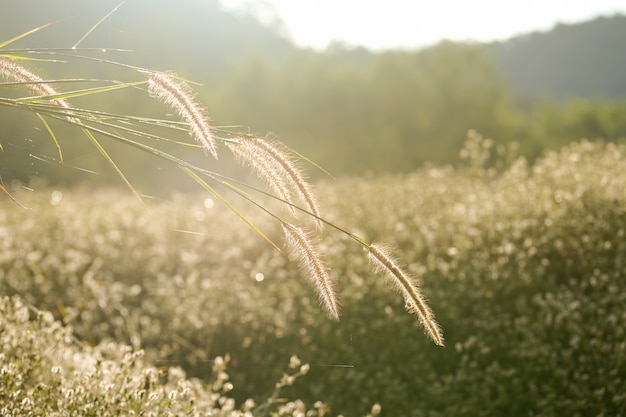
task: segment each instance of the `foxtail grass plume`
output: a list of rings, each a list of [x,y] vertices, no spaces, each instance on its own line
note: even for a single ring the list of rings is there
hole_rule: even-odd
[[[292,154],[288,147],[270,139],[247,135],[238,138],[234,141],[227,144],[237,159],[251,167],[276,193],[278,197],[287,202],[292,212],[294,212],[292,195],[295,194],[313,216],[317,226],[321,230],[324,225],[320,218],[321,214],[319,206],[310,186],[305,180],[301,171],[294,161]]]
[[[0,57],[0,77],[5,79],[24,84],[34,93],[39,95],[43,98],[50,96],[55,96],[60,93],[48,83],[40,76],[28,69],[8,59]],[[50,100],[51,103],[68,110],[72,110],[69,104],[64,98],[55,98]],[[74,123],[78,120],[66,113],[65,118],[69,123]]]
[[[151,72],[148,81],[149,91],[151,96],[161,101],[167,105],[181,117],[190,126],[193,137],[200,144],[204,151],[210,153],[217,159],[216,142],[207,116],[204,109],[196,100],[191,90],[184,82],[174,79],[174,76],[158,72]]]
[[[339,309],[333,282],[328,272],[328,269],[320,257],[317,248],[317,241],[310,233],[299,227],[286,223],[282,223],[283,230],[286,237],[287,243],[292,255],[298,259],[301,270],[308,276],[313,283],[318,293],[321,303],[324,307],[331,318],[338,321],[339,319]]]
[[[444,345],[443,335],[439,326],[435,320],[432,312],[425,299],[419,290],[418,286],[414,279],[398,266],[397,262],[391,257],[387,251],[376,244],[371,244],[368,250],[368,257],[370,261],[379,271],[383,272],[391,279],[395,286],[404,296],[408,311],[417,315],[420,322],[428,335],[437,345],[442,346]]]
[[[231,151],[239,162],[248,166],[273,190],[280,199],[285,201],[290,204],[293,204],[291,192],[285,181],[284,175],[280,173],[280,168],[274,163],[274,159],[265,157],[259,154],[258,148],[252,146],[250,142],[242,140],[238,138],[236,142],[226,142],[226,145]],[[291,211],[294,212],[296,211],[290,206]]]

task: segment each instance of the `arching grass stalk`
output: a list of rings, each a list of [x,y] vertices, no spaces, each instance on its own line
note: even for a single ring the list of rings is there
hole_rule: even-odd
[[[47,23],[40,26],[25,32],[6,41],[0,42],[0,49],[32,34],[36,32],[52,25],[54,23]]]
[[[403,295],[408,310],[416,315],[429,336],[438,345],[444,345],[441,331],[414,278],[379,243],[370,243],[324,218],[310,186],[296,163],[298,155],[280,142],[248,135],[235,135],[231,137],[219,137],[214,134],[220,130],[211,125],[204,109],[199,103],[186,83],[173,74],[151,71],[104,60],[95,60],[128,68],[146,77],[140,81],[125,83],[116,81],[105,86],[61,92],[51,86],[50,82],[20,64],[14,56],[0,53],[0,76],[11,81],[0,84],[21,87],[37,95],[17,99],[0,97],[0,104],[38,114],[58,148],[61,162],[62,156],[59,142],[45,118],[50,117],[80,128],[136,196],[142,199],[98,140],[95,135],[109,138],[156,156],[176,165],[230,209],[264,239],[280,251],[281,249],[201,176],[224,186],[273,217],[280,223],[290,252],[297,260],[302,272],[310,278],[328,315],[335,320],[339,319],[340,313],[333,280],[319,250],[319,237],[312,231],[276,214],[255,199],[244,187],[272,198],[289,208],[292,216],[299,212],[313,219],[319,231],[324,224],[349,237],[362,246],[375,270],[384,273]],[[269,192],[197,166],[162,150],[125,135],[132,135],[139,139],[164,140],[186,146],[193,146],[188,143],[174,141],[166,135],[158,135],[145,131],[146,126],[191,132],[198,146],[217,158],[217,141],[223,142],[239,160],[247,165],[262,178],[273,192]],[[178,113],[184,123],[114,114],[88,109],[72,107],[68,99],[139,86],[144,83],[148,85],[149,95],[164,103]],[[54,80],[58,83],[79,82],[79,79]],[[0,190],[12,197],[2,185]],[[10,43],[5,41],[0,48]]]

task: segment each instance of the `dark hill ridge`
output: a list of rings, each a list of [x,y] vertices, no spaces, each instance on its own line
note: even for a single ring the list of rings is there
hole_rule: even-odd
[[[626,97],[626,16],[618,14],[612,17],[600,17],[593,20],[575,24],[560,24],[548,32],[537,32],[512,38],[507,41],[488,45],[494,56],[501,72],[515,93],[527,96],[548,96],[561,100],[576,98],[618,99]]]

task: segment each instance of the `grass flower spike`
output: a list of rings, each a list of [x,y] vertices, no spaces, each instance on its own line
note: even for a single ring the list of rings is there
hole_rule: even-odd
[[[443,336],[440,328],[437,322],[435,321],[434,316],[425,299],[422,295],[414,279],[398,266],[397,262],[388,254],[386,250],[375,244],[369,245],[368,257],[375,266],[390,277],[395,285],[403,294],[409,311],[417,315],[420,322],[436,345],[444,346]]]
[[[291,151],[285,146],[269,139],[248,135],[237,138],[235,142],[230,142],[228,146],[234,154],[238,160],[247,164],[277,193],[278,197],[290,204],[294,204],[292,196],[294,193],[315,218],[318,229],[323,229],[324,224],[320,219],[321,215],[319,206],[310,186],[305,180],[300,170],[294,161]],[[290,207],[293,213],[294,208]]]
[[[55,96],[60,93],[41,77],[30,70],[16,63],[9,59],[0,57],[0,77],[9,80],[25,85],[34,93],[40,95],[44,99],[48,96]],[[69,103],[64,98],[56,98],[49,101],[65,109],[71,110]],[[74,117],[67,115],[64,117],[68,122],[73,123],[77,121]]]
[[[320,257],[316,248],[317,243],[311,234],[304,230],[291,224],[283,223],[282,226],[291,252],[298,260],[301,268],[311,279],[318,292],[320,300],[330,316],[335,320],[339,321],[339,309],[334,288],[334,284],[329,276],[328,269]]]
[[[256,174],[260,178],[267,184],[280,199],[285,201],[290,204],[293,204],[291,193],[289,188],[285,181],[285,177],[280,172],[273,159],[259,153],[259,149],[253,145],[252,141],[244,138],[239,138],[234,142],[226,142],[227,147],[232,151],[236,158],[240,163],[248,165]],[[295,212],[292,206],[290,211]]]
[[[210,153],[217,159],[217,154],[216,145],[211,126],[203,108],[195,99],[189,87],[182,81],[174,80],[174,77],[160,72],[151,72],[148,79],[149,91],[152,96],[166,104],[180,116],[183,120],[189,124],[194,138],[202,147],[204,151]]]

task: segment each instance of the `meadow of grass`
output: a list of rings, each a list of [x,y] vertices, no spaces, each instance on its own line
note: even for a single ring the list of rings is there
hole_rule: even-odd
[[[51,415],[174,415],[360,415],[379,413],[390,416],[575,416],[626,415],[626,292],[622,291],[626,268],[626,147],[584,141],[547,154],[530,167],[524,160],[493,149],[490,142],[472,133],[462,155],[466,162],[459,168],[430,166],[408,175],[377,175],[316,183],[317,195],[328,219],[368,240],[382,238],[401,252],[408,271],[418,278],[447,334],[445,349],[431,343],[385,279],[373,274],[362,246],[330,228],[324,230],[319,248],[326,253],[342,310],[339,322],[327,319],[309,285],[289,257],[277,251],[229,210],[204,195],[181,195],[140,205],[133,196],[116,190],[49,189],[33,185],[35,192],[14,192],[14,196],[31,210],[22,209],[6,198],[0,201],[0,329],[0,411],[6,415],[46,414]],[[282,239],[281,225],[261,211],[244,213],[275,242]]]

